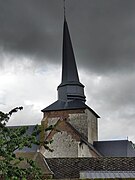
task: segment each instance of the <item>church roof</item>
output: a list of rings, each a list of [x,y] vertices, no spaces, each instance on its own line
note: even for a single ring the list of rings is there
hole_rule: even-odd
[[[75,178],[79,178],[80,176],[80,172],[85,171],[125,171],[135,171],[135,158],[129,158],[111,157],[102,157],[98,158],[46,158],[46,161],[49,166],[51,170],[54,174],[54,178],[57,179]]]
[[[58,100],[53,103],[45,108],[41,110],[42,112],[55,111],[65,110],[84,109],[88,109],[98,118],[99,118],[98,114],[91,109],[90,107],[85,104],[84,85],[80,83],[77,68],[74,53],[71,40],[67,22],[66,19],[67,18],[64,18],[63,35],[63,40],[62,59],[62,79],[61,83],[58,87],[57,89],[58,91]]]
[[[47,107],[42,110],[42,112],[55,111],[66,110],[81,109],[88,109],[98,118],[100,118],[100,116],[93,110],[83,102],[80,100],[75,99],[75,100],[65,102],[65,101],[58,100],[53,103]]]
[[[58,100],[53,103],[47,107],[42,110],[42,112],[43,112],[62,110],[80,109],[84,109],[88,108],[98,119],[100,117],[89,107],[85,104],[84,85],[80,83],[77,68],[74,54],[71,40],[67,22],[66,19],[67,18],[64,18],[63,35],[63,41],[62,60],[62,79],[61,83],[58,87],[57,89],[58,91]]]
[[[85,86],[80,83],[79,78],[77,68],[74,54],[71,40],[69,31],[68,26],[66,19],[67,18],[64,18],[63,35],[63,42],[62,59],[62,81],[60,85],[59,84],[57,91],[58,89],[58,99],[61,100],[66,101],[71,100],[78,99],[85,102],[84,87]]]
[[[79,80],[79,79],[76,63],[74,54],[71,40],[69,31],[68,26],[66,19],[64,20],[63,35],[63,44],[62,61],[62,84],[74,82],[80,83]]]
[[[66,18],[64,18],[63,35],[63,41],[62,60],[62,81],[57,90],[58,90],[58,100],[42,110],[42,112],[49,111],[62,110],[69,109],[86,108],[85,101],[84,90],[84,86],[80,83],[78,73],[74,54],[71,40],[67,23]]]
[[[93,145],[103,156],[112,157],[135,157],[135,148],[134,144],[130,141],[126,140],[110,140],[106,141],[94,141]]]

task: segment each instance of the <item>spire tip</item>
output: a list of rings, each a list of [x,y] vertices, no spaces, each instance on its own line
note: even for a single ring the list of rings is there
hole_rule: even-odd
[[[67,1],[63,0],[63,4],[64,14],[64,20],[66,20],[66,2]]]

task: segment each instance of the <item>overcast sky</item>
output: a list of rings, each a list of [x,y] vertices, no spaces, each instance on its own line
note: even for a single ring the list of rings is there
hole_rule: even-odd
[[[135,121],[135,35],[135,0],[66,0],[66,15],[69,27],[78,69],[81,83],[85,84],[85,92],[87,100],[87,104],[100,115],[99,124],[99,140],[114,139],[128,139],[135,142],[135,135],[134,131]],[[24,110],[15,115],[8,124],[12,125],[41,123],[42,115],[41,110],[52,103],[57,99],[57,87],[61,81],[61,63],[63,19],[63,0],[0,0],[0,110],[7,112],[12,108],[19,106],[23,106]]]

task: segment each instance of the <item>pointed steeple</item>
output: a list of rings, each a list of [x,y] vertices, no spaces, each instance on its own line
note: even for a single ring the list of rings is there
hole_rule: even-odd
[[[78,71],[77,73],[77,68],[76,64],[73,50],[70,36],[68,27],[66,19],[64,20],[63,35],[63,43],[62,60],[62,83],[73,82],[73,81],[75,82],[79,82]]]
[[[63,36],[63,40],[62,59],[62,79],[61,83],[58,87],[57,89],[58,91],[58,100],[53,103],[47,107],[42,110],[42,112],[54,111],[61,110],[67,110],[80,109],[84,109],[88,108],[89,109],[95,114],[96,114],[94,111],[85,104],[84,85],[80,83],[77,68],[74,54],[71,40],[67,22],[65,14],[64,13],[64,17]]]
[[[63,101],[74,100],[76,99],[85,102],[84,90],[84,86],[80,83],[78,73],[74,54],[71,40],[69,31],[68,26],[66,19],[67,18],[64,18],[63,35],[63,42],[62,59],[62,81],[60,85],[58,87],[58,99]]]

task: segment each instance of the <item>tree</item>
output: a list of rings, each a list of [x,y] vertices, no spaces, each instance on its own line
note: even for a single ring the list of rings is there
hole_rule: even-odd
[[[20,150],[24,148],[24,147],[28,147],[31,148],[33,143],[39,145],[41,142],[38,141],[36,137],[41,131],[41,126],[36,125],[32,133],[30,134],[25,133],[27,132],[28,127],[25,126],[17,128],[10,128],[6,126],[9,120],[13,113],[15,113],[19,110],[23,110],[23,107],[17,107],[13,109],[8,113],[4,113],[0,111],[0,176],[5,180],[11,179],[15,180],[18,179],[24,180],[29,179],[33,179],[39,180],[37,179],[42,179],[42,175],[41,171],[36,165],[36,163],[32,160],[25,159],[25,160],[29,166],[26,169],[19,167],[20,162],[24,161],[24,158],[16,156],[16,150]],[[51,150],[48,146],[49,142],[44,141],[46,142],[42,142],[42,146],[43,144],[46,149]],[[45,129],[46,132],[49,128],[49,130],[53,127],[49,127],[48,129]]]

